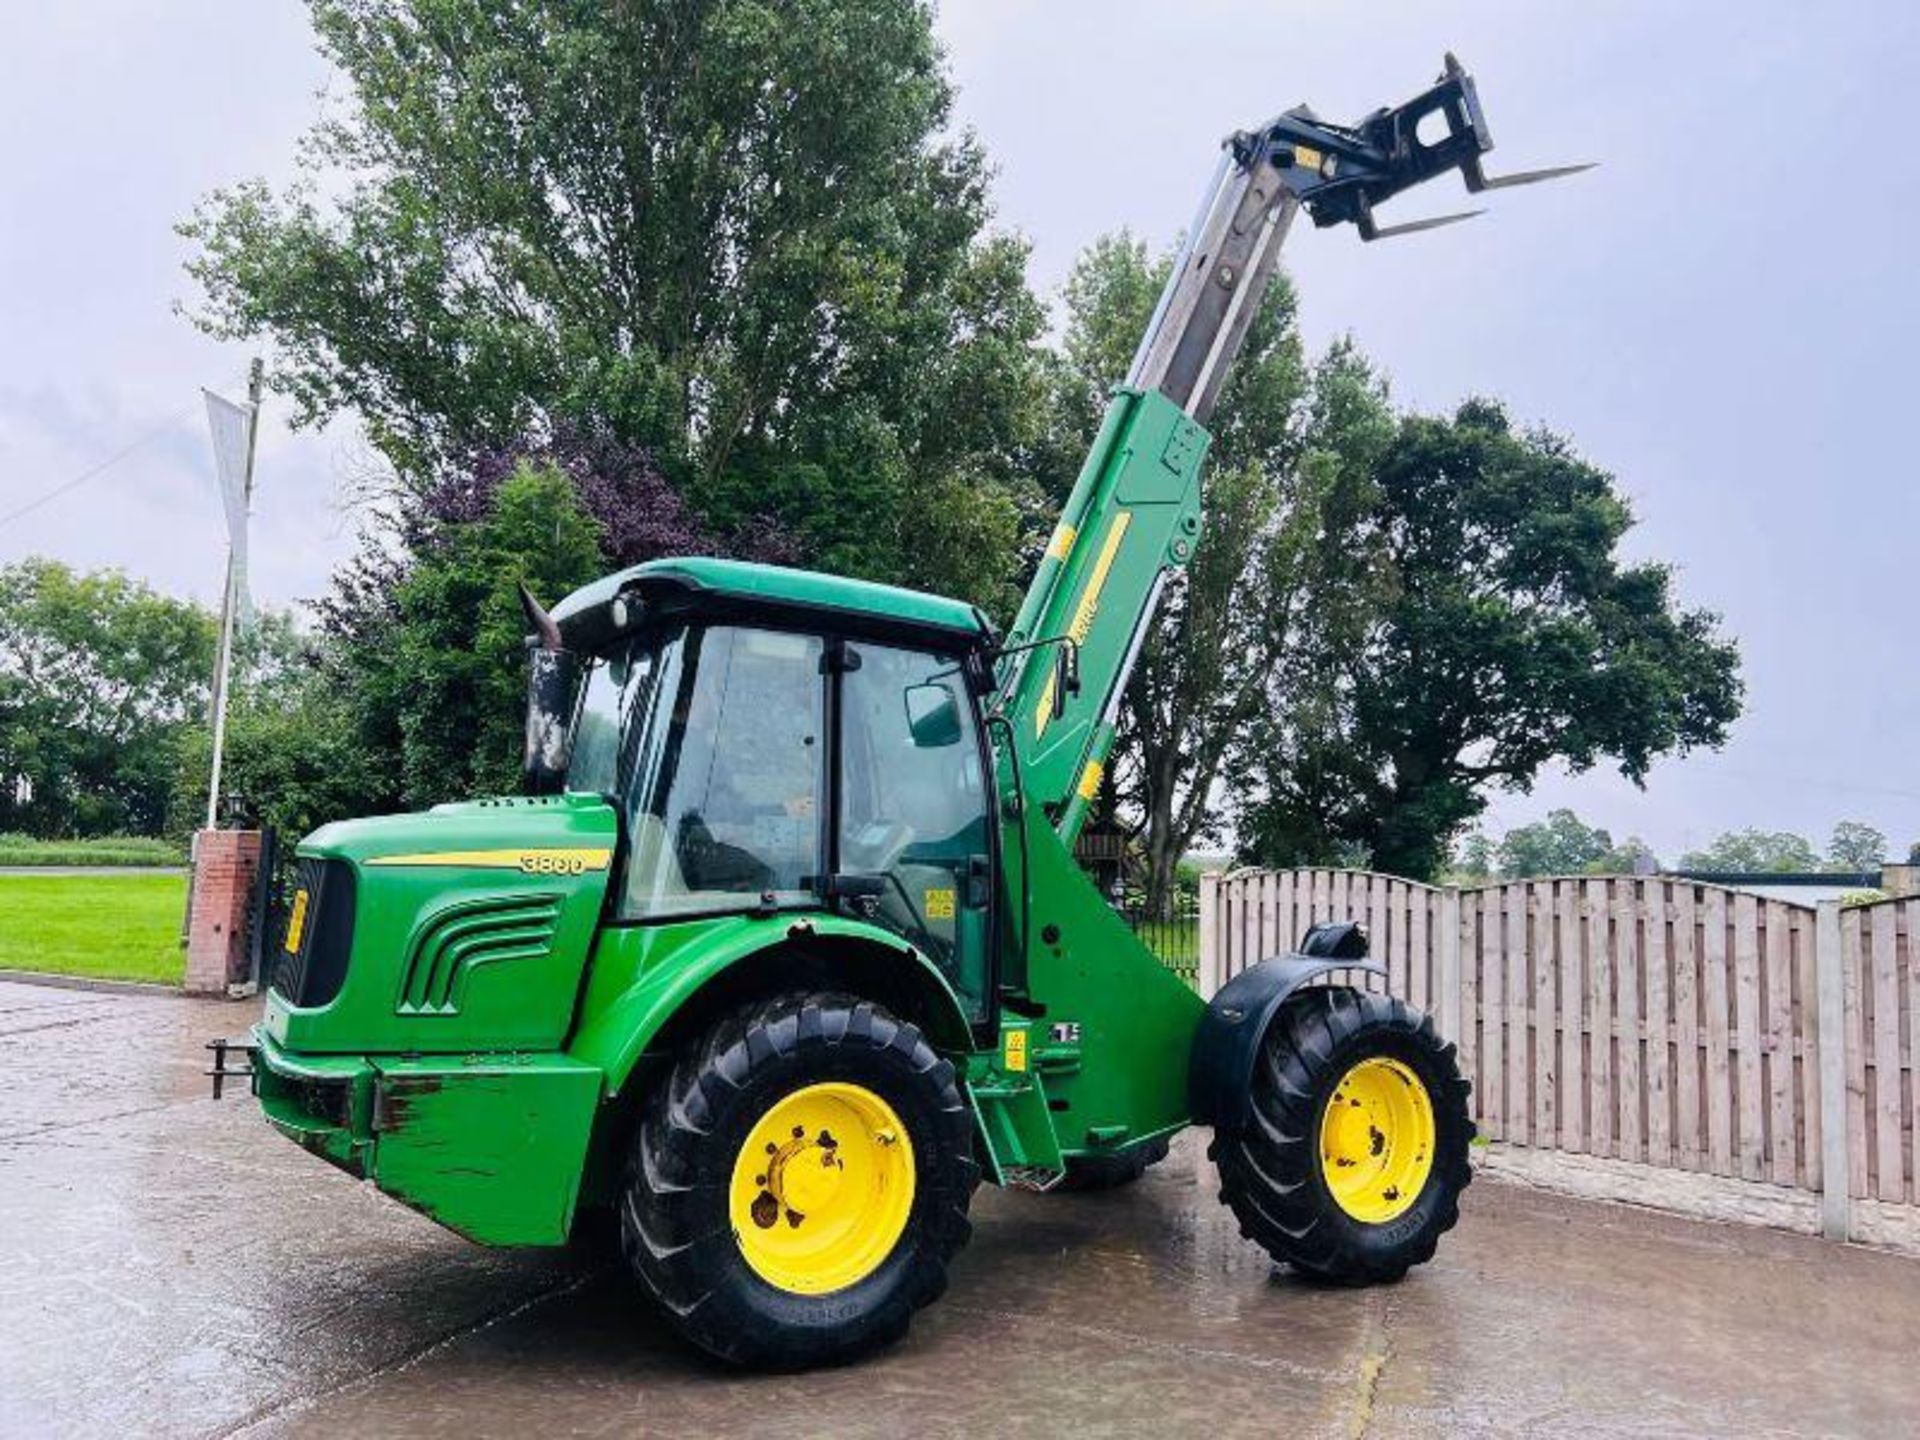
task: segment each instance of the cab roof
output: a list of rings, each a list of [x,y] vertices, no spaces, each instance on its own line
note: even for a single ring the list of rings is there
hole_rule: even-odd
[[[709,557],[652,560],[591,582],[555,606],[551,612],[570,646],[589,646],[608,623],[607,610],[617,595],[639,596],[643,603],[719,613],[742,619],[768,618],[807,628],[832,628],[838,624],[861,630],[914,633],[947,645],[981,645],[994,640],[994,629],[985,614],[969,603],[899,587],[785,567]]]

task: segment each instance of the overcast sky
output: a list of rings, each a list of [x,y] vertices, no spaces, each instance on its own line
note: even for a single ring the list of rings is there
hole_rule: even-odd
[[[1644,794],[1612,774],[1544,778],[1533,794],[1496,803],[1495,830],[1566,803],[1619,834],[1642,834],[1666,859],[1728,827],[1792,828],[1822,839],[1838,818],[1867,819],[1903,846],[1920,837],[1919,491],[1911,458],[1920,288],[1912,258],[1920,185],[1910,115],[1920,84],[1920,8],[1908,3],[1307,4],[1216,0],[948,0],[940,17],[960,89],[959,120],[979,130],[997,164],[999,221],[1031,238],[1035,283],[1052,291],[1079,248],[1107,228],[1166,238],[1188,219],[1222,134],[1305,99],[1330,118],[1351,119],[1423,86],[1450,47],[1476,72],[1497,141],[1494,170],[1594,159],[1604,168],[1570,181],[1491,197],[1491,213],[1465,226],[1375,246],[1301,225],[1287,251],[1312,346],[1348,330],[1387,371],[1402,403],[1439,410],[1476,391],[1572,435],[1585,454],[1618,474],[1641,519],[1630,548],[1677,564],[1685,602],[1720,610],[1744,652],[1748,709],[1723,753],[1660,764]],[[189,293],[172,227],[209,187],[253,174],[284,181],[327,81],[297,0],[81,0],[49,7],[9,0],[0,40],[0,518],[139,442],[88,482],[0,527],[0,563],[42,552],[85,566],[116,564],[170,592],[215,596],[223,541],[197,387],[238,389],[249,352],[200,338],[171,308]],[[339,495],[357,454],[352,432],[291,436],[270,421],[263,433],[255,525],[255,594],[275,604],[315,595],[352,541],[354,521]],[[1402,217],[1456,208],[1465,197],[1444,183],[1398,201]]]

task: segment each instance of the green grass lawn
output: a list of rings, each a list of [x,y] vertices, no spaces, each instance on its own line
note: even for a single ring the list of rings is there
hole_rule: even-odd
[[[169,873],[53,876],[0,875],[0,967],[103,978],[181,983],[185,955],[179,944],[186,890],[186,877]]]

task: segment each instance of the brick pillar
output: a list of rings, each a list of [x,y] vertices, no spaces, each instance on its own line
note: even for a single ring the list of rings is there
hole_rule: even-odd
[[[225,995],[230,984],[247,980],[249,968],[247,925],[253,887],[261,859],[262,837],[258,830],[201,830],[195,836],[194,869],[184,989],[191,994]]]

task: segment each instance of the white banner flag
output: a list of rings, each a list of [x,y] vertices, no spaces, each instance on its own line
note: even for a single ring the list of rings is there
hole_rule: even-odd
[[[251,617],[246,577],[248,521],[247,470],[252,427],[255,421],[255,406],[237,404],[207,389],[205,394],[217,474],[229,530],[235,629],[244,631]]]

